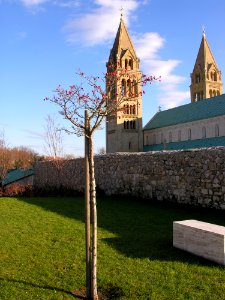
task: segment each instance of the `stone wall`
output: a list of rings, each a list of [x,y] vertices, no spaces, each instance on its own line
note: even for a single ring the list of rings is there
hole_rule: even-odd
[[[137,153],[126,153],[108,154],[95,157],[97,187],[103,191],[108,195],[118,194],[153,199],[170,201],[225,209],[225,147],[218,147],[216,148],[200,149],[184,151],[172,151]],[[47,187],[56,188],[61,185],[65,188],[72,189],[79,191],[84,191],[84,160],[80,158],[73,160],[67,161],[57,169],[53,162],[43,162],[36,165],[35,172],[35,178],[34,185],[39,188],[43,189]]]

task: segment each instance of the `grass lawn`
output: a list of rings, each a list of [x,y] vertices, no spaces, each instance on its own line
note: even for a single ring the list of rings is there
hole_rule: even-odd
[[[137,202],[133,200],[112,198],[98,198],[98,286],[100,291],[111,299],[142,299],[147,300],[176,299],[225,299],[225,271],[223,267],[174,248],[172,244],[172,224],[173,220],[196,219],[225,226],[225,213],[213,210],[194,209],[190,207],[177,206],[158,203]],[[85,256],[84,233],[84,202],[82,198],[54,198],[0,198],[0,300],[78,299],[71,292],[85,285]]]

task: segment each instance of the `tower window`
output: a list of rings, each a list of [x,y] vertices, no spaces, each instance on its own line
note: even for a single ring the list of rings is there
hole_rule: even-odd
[[[126,80],[122,79],[122,94],[121,92],[122,96],[125,96],[126,94],[126,90],[125,81]]]
[[[210,90],[209,93],[210,97],[212,97],[212,90]]]
[[[200,81],[200,74],[196,74],[195,77],[195,83],[199,83]]]
[[[133,69],[133,60],[131,58],[129,61],[129,66],[132,71]]]

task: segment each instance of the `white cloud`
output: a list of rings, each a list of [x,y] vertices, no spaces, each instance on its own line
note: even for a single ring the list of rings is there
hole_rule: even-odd
[[[54,5],[56,5],[62,7],[68,8],[77,7],[79,4],[79,0],[20,0],[21,4],[28,8],[37,8],[43,4],[48,2]]]
[[[94,3],[98,6],[95,10],[94,8],[90,13],[82,14],[78,18],[71,20],[66,24],[65,29],[68,33],[68,42],[76,42],[81,41],[86,45],[91,46],[106,42],[114,37],[118,27],[119,13],[119,8],[122,6],[124,9],[124,17],[128,26],[130,14],[144,1],[130,0],[125,1],[123,0],[95,0]]]
[[[188,91],[184,91],[176,90],[177,87],[174,87],[174,90],[171,90],[165,91],[159,94],[159,103],[162,105],[163,109],[167,109],[176,107],[180,105],[184,104],[184,100],[191,98],[190,97],[190,92]]]
[[[187,79],[185,77],[178,75],[174,74],[175,68],[182,62],[174,59],[163,60],[160,58],[159,51],[163,48],[165,43],[165,39],[161,37],[158,33],[146,33],[141,36],[134,36],[133,39],[134,43],[137,53],[141,60],[141,66],[144,73],[149,75],[153,75],[157,77],[161,76],[161,82],[158,86],[160,90],[159,94],[158,99],[159,104],[165,109],[174,107],[183,104],[189,97],[189,91],[180,91],[179,85]]]
[[[146,4],[146,1],[128,0],[129,1],[119,0],[95,0],[94,3],[98,7],[87,13],[77,16],[72,20],[69,21],[64,28],[68,34],[68,41],[72,43],[76,43],[78,42],[86,46],[92,46],[104,43],[112,40],[115,36],[118,27],[119,17],[119,9],[122,5],[124,9],[124,16],[127,27],[129,27],[129,23],[133,14],[140,5]],[[182,62],[175,59],[162,60],[159,53],[165,44],[165,39],[156,32],[148,32],[141,35],[133,35],[132,39],[134,43],[137,54],[141,60],[141,66],[144,73],[150,75],[161,76],[161,82],[159,86],[160,92],[157,101],[165,108],[179,105],[189,98],[189,92],[185,91],[180,91],[179,85],[187,79],[182,76],[174,74],[175,68]],[[163,99],[167,99],[166,103]]]
[[[32,7],[37,6],[44,3],[48,1],[49,0],[21,0],[21,2],[24,6],[28,7]]]

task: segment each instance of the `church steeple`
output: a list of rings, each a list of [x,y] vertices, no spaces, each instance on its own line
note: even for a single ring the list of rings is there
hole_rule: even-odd
[[[142,102],[140,78],[141,78],[141,72],[139,68],[140,61],[137,55],[131,39],[127,30],[122,13],[120,22],[113,46],[110,52],[108,63],[106,64],[108,72],[112,71],[112,67],[121,75],[121,79],[115,83],[115,86],[108,90],[109,101],[120,101],[120,106],[114,118],[107,119],[106,128],[106,147],[107,153],[112,152],[133,152],[142,151],[143,144],[142,141]]]
[[[221,76],[221,71],[219,70],[208,43],[206,37],[205,30],[203,30],[202,38],[200,46],[194,67],[191,77],[190,94],[191,92],[191,102],[195,102],[204,99],[216,96],[222,94],[223,86]]]
[[[112,59],[114,63],[119,57],[119,59],[123,59],[122,58],[128,50],[129,51],[132,58],[138,61],[139,61],[136,54],[134,47],[128,32],[122,15],[121,16],[120,23],[118,29],[115,40],[113,46],[113,47],[111,50],[109,59]]]

